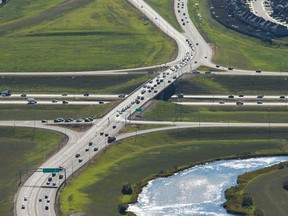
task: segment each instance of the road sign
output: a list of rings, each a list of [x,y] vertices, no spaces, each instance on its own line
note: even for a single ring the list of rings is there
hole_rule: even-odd
[[[140,108],[136,108],[136,110],[134,111],[138,112],[142,112],[142,109]]]
[[[62,168],[43,168],[43,173],[54,173],[59,172],[63,170]]]

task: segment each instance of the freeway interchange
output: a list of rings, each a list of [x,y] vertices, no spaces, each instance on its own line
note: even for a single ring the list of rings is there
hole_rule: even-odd
[[[160,93],[186,72],[201,65],[211,66],[215,68],[215,64],[211,63],[212,55],[212,50],[202,37],[193,24],[188,15],[187,0],[175,1],[175,14],[185,33],[182,34],[175,29],[145,2],[141,0],[127,0],[138,9],[158,27],[165,33],[176,41],[178,48],[178,56],[174,61],[167,64],[172,67],[160,73],[158,77],[153,78],[135,90],[101,119],[97,121],[94,120],[92,126],[87,132],[77,135],[63,128],[59,130],[69,135],[69,140],[67,144],[54,155],[41,165],[42,168],[56,168],[61,167],[65,168],[67,178],[86,163],[94,156],[108,145],[108,137],[117,137],[118,132],[126,123],[129,116],[148,101]],[[16,196],[15,207],[15,214],[19,216],[55,216],[56,214],[54,207],[57,191],[60,185],[64,183],[64,178],[59,178],[59,174],[52,176],[48,173],[38,172],[34,172],[21,186]],[[49,125],[41,125],[42,128],[51,129]],[[70,73],[65,73],[58,74],[54,72],[53,75],[66,75]],[[179,2],[181,2],[181,9],[177,8]],[[148,87],[153,87],[153,91],[148,91]],[[186,20],[185,26],[182,19]]]

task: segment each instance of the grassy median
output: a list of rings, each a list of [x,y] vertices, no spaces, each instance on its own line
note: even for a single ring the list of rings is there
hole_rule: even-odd
[[[128,94],[150,78],[151,78],[155,75],[149,74],[144,75],[142,74],[131,74],[127,75],[85,76],[47,76],[7,76],[0,78],[0,83],[2,90],[7,89],[11,90],[12,94],[17,93],[38,93],[57,94],[61,95],[62,93],[75,94],[81,94],[85,93],[96,94],[119,94],[121,93]]]
[[[48,156],[58,149],[67,142],[66,137],[58,133],[37,129],[30,128],[6,127],[0,127],[0,168],[1,172],[0,185],[0,215],[11,216],[13,215],[13,199],[15,194],[18,189],[17,184],[19,181],[19,170],[23,168],[34,168],[38,166],[48,158]]]
[[[70,2],[54,0],[50,3],[44,3],[42,6],[38,1],[32,0],[29,5],[21,3],[21,0],[15,0],[13,3],[7,2],[0,10],[7,10],[6,17],[0,27],[0,47],[1,51],[0,56],[1,60],[0,65],[1,71],[73,71],[100,70],[128,68],[161,64],[173,60],[176,50],[174,42],[160,31],[136,9],[126,1],[105,0],[81,1],[78,0]],[[19,7],[24,11],[18,14],[17,2],[20,2]]]
[[[151,178],[154,174],[165,173],[167,169],[171,173],[181,167],[186,165],[190,166],[196,163],[203,161],[212,160],[225,157],[252,156],[259,154],[268,154],[287,153],[287,142],[282,140],[287,137],[286,129],[273,129],[268,140],[266,129],[242,129],[232,128],[207,129],[202,128],[200,133],[198,129],[183,129],[144,135],[125,140],[110,148],[91,161],[90,165],[83,168],[68,184],[60,193],[59,203],[62,216],[78,212],[84,212],[88,215],[119,215],[117,207],[119,203],[131,201],[132,196],[122,196],[121,189],[126,182],[134,186],[143,184],[142,179]]]

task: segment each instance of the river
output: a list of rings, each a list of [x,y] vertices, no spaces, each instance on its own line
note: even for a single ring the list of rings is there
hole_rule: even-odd
[[[221,205],[225,202],[224,191],[234,185],[236,185],[236,181],[238,176],[246,172],[252,171],[273,165],[283,161],[288,161],[288,156],[277,156],[273,157],[266,157],[246,159],[228,160],[223,160],[196,166],[192,168],[177,173],[167,178],[161,178],[150,181],[146,187],[144,187],[138,198],[138,202],[135,204],[129,205],[128,211],[134,212],[138,216],[203,216],[220,216],[229,215]]]

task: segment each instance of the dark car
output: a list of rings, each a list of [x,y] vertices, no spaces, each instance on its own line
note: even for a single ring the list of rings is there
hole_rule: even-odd
[[[233,67],[228,67],[228,70],[233,70]]]
[[[257,98],[264,98],[264,95],[258,95]]]
[[[82,95],[86,96],[89,96],[89,93],[85,93]]]
[[[98,148],[96,147],[95,146],[94,151],[98,151]]]
[[[40,122],[44,123],[47,123],[47,120],[44,119]]]
[[[257,71],[256,69],[256,73],[261,73],[261,70],[258,69]]]
[[[80,154],[78,152],[75,156],[76,158],[80,157]]]
[[[234,96],[233,95],[229,95],[228,98],[234,98]]]

